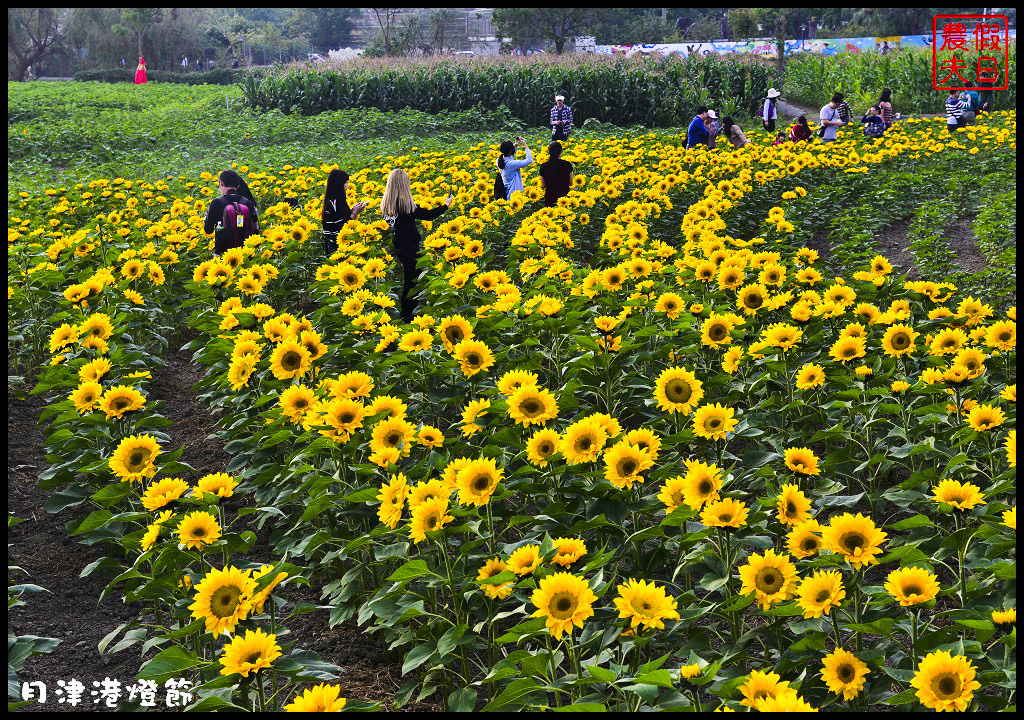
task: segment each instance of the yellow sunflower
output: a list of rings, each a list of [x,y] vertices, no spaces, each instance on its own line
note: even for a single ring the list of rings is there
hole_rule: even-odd
[[[499,469],[493,458],[481,458],[469,462],[457,472],[455,480],[459,495],[458,499],[461,504],[466,505],[472,504],[479,507],[487,504],[503,478],[503,471]]]
[[[870,673],[867,665],[852,653],[841,648],[836,649],[824,657],[821,675],[828,689],[837,694],[842,694],[846,701],[853,700],[864,689],[866,676]]]
[[[153,483],[145,492],[142,497],[143,506],[149,511],[154,512],[182,496],[188,490],[189,486],[187,482],[180,478],[165,478]]]
[[[881,544],[887,539],[887,534],[876,527],[871,519],[859,513],[855,516],[849,513],[845,513],[832,519],[829,525],[824,527],[822,538],[825,549],[841,555],[857,569],[864,565],[877,564],[879,560],[875,556],[881,553]]]
[[[762,555],[753,554],[749,556],[747,564],[739,568],[739,573],[742,583],[741,594],[755,594],[755,600],[764,610],[768,610],[772,605],[787,600],[793,593],[797,574],[796,569],[786,554],[777,554],[770,548]]]
[[[631,630],[636,631],[641,625],[646,629],[665,629],[664,620],[680,620],[676,600],[667,595],[664,589],[646,581],[631,579],[617,587],[618,595],[614,600],[620,619],[628,620]]]
[[[804,618],[818,618],[825,614],[829,614],[831,609],[839,607],[846,594],[839,571],[819,570],[812,576],[802,579],[796,591],[797,601],[803,612]]]
[[[777,505],[779,521],[785,525],[798,525],[810,519],[811,502],[795,484],[785,484],[780,489],[777,499]]]
[[[339,686],[322,683],[311,688],[304,690],[302,694],[295,697],[292,702],[282,708],[287,712],[340,712],[345,706],[348,699],[339,697],[341,691]]]
[[[795,525],[787,535],[787,548],[790,554],[801,559],[812,557],[820,551],[822,544],[821,534],[822,526],[816,520],[810,519]]]
[[[524,386],[515,391],[508,400],[508,414],[516,423],[524,426],[537,425],[542,425],[557,416],[558,406],[554,394],[545,389],[528,386]]]
[[[749,677],[739,688],[744,698],[739,704],[753,708],[756,702],[768,698],[773,698],[785,691],[790,689],[788,681],[782,681],[779,675],[775,673],[754,670]]]
[[[410,536],[415,544],[427,539],[426,533],[438,531],[446,524],[452,521],[454,517],[446,514],[449,507],[449,501],[447,497],[435,497],[425,500],[411,508]]]
[[[582,629],[584,620],[593,615],[593,602],[598,599],[590,589],[585,579],[577,577],[567,572],[561,572],[542,578],[530,601],[538,608],[531,617],[546,617],[546,626],[554,637],[559,640],[564,632],[572,633],[574,626]]]
[[[907,607],[931,601],[938,594],[940,587],[937,576],[925,568],[915,567],[903,567],[890,572],[884,587],[895,600],[903,607]]]
[[[215,542],[221,537],[221,529],[214,514],[202,511],[196,511],[184,516],[176,529],[182,544],[189,548],[201,550],[206,546]]]
[[[784,456],[786,466],[791,470],[799,474],[808,475],[820,475],[819,460],[809,448],[786,448]]]
[[[459,363],[462,371],[466,377],[471,377],[481,372],[487,371],[494,363],[494,356],[486,344],[480,341],[469,339],[464,339],[453,347],[452,353]]]
[[[312,367],[312,357],[306,347],[294,340],[288,339],[281,342],[275,349],[270,359],[272,372],[277,379],[284,380],[301,377]]]
[[[194,618],[205,620],[207,632],[216,635],[233,631],[237,623],[245,619],[251,608],[251,600],[256,584],[248,572],[230,566],[221,570],[212,568],[195,587],[196,593],[193,603],[189,606]]]
[[[653,466],[653,461],[648,454],[639,448],[624,441],[620,441],[607,451],[604,458],[606,467],[605,478],[617,489],[632,489],[634,482],[643,482],[644,478],[640,474]]]
[[[960,655],[953,656],[949,651],[936,651],[927,655],[920,663],[911,684],[917,691],[917,697],[924,706],[939,711],[965,711],[973,698],[973,691],[980,688],[981,684],[975,680],[976,671],[967,658]]]
[[[496,557],[488,560],[479,572],[476,578],[478,582],[489,579],[496,576],[509,569],[506,563],[501,559]],[[481,583],[481,587],[488,598],[493,599],[503,599],[509,596],[513,589],[513,583],[509,582],[494,584]]]
[[[140,481],[153,476],[156,472],[155,461],[161,452],[160,447],[155,438],[149,435],[127,436],[121,440],[108,462],[112,472],[124,482]]]
[[[687,471],[681,484],[683,502],[693,510],[699,510],[705,503],[717,500],[722,484],[722,472],[715,464],[706,464],[697,460],[684,460]]]
[[[709,527],[726,527],[737,528],[745,524],[749,511],[745,504],[732,498],[725,498],[717,501],[709,502],[701,513],[701,523]]]
[[[239,635],[234,638],[225,646],[223,655],[220,659],[222,666],[220,675],[228,675],[237,674],[243,677],[248,677],[250,673],[257,672],[262,669],[271,667],[272,663],[282,655],[281,647],[276,642],[276,634],[267,634],[261,630],[246,630],[245,636]]]
[[[665,369],[657,378],[654,396],[657,401],[658,408],[666,412],[679,412],[688,415],[704,396],[703,385],[693,373],[683,368],[674,367]]]
[[[557,431],[550,429],[540,429],[527,441],[527,456],[530,463],[540,468],[547,468],[550,456],[557,452],[561,443],[561,436]]]
[[[809,363],[803,366],[797,373],[795,385],[798,389],[805,390],[823,385],[825,381],[824,369],[820,365]]]
[[[734,409],[717,404],[706,404],[698,408],[693,418],[693,431],[695,435],[707,439],[715,440],[726,439],[727,433],[732,431],[739,422],[734,417]]]

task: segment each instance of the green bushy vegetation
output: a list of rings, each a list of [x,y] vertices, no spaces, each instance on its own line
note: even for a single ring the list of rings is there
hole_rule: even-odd
[[[906,113],[943,113],[945,95],[933,88],[931,51],[907,50],[884,56],[876,53],[844,53],[837,56],[824,56],[809,54],[796,55],[788,60],[783,86],[785,100],[810,107],[820,107],[834,91],[842,91],[858,111],[876,102],[882,90],[887,87],[893,89],[893,104],[896,111]],[[995,93],[995,109],[1007,109],[1016,108],[1016,44],[1011,44],[1009,70],[1009,89]],[[975,61],[968,59],[967,66],[973,69]]]
[[[573,56],[541,61],[516,58],[502,58],[456,62],[449,59],[422,61],[404,60],[359,61],[325,69],[291,68],[242,81],[245,104],[259,110],[279,109],[284,112],[311,115],[348,108],[376,108],[384,111],[410,108],[432,113],[464,110],[480,104],[486,107],[508,106],[516,117],[529,125],[546,125],[555,93],[562,93],[574,110],[577,125],[588,119],[624,126],[636,124],[661,127],[684,125],[699,104],[714,106],[724,115],[748,114],[753,112],[773,80],[770,67],[749,59],[708,56],[681,60],[671,57],[620,59]]]

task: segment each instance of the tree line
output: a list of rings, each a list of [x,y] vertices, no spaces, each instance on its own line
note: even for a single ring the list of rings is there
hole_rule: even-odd
[[[8,8],[9,79],[24,80],[28,74],[68,76],[80,70],[136,65],[138,55],[145,55],[149,68],[166,71],[208,69],[212,66],[264,65],[307,59],[310,52],[326,55],[329,50],[360,45],[367,55],[435,54],[467,49],[469,39],[459,22],[466,11],[444,8],[411,12],[398,8]],[[718,39],[821,37],[918,34],[930,31],[933,14],[973,11],[967,8],[518,8],[494,8],[492,16],[494,32],[506,41],[502,51],[525,53],[541,50],[558,53],[571,49],[575,36],[594,36],[598,44],[702,42]],[[1015,8],[1002,10],[1015,19]]]

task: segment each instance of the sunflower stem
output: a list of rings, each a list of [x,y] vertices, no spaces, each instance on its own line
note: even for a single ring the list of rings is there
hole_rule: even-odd
[[[910,612],[912,624],[911,627],[911,644],[912,666],[916,672],[917,669],[917,652],[916,652],[918,633],[918,613],[913,611]]]
[[[254,678],[257,690],[257,694],[259,703],[259,709],[261,713],[266,712],[266,704],[262,679],[257,671],[254,675]]]
[[[837,649],[842,647],[841,635],[838,623],[837,614],[839,613],[830,613],[832,623],[836,641],[836,647]]]

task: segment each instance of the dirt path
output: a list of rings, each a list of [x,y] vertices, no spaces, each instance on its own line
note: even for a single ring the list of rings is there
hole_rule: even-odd
[[[41,509],[51,492],[39,489],[36,477],[46,466],[37,419],[46,402],[40,397],[16,398],[9,388],[8,411],[9,513],[26,521],[8,530],[9,564],[20,566],[31,574],[11,574],[11,583],[33,583],[50,591],[25,595],[26,605],[11,609],[8,622],[17,634],[59,638],[61,642],[52,653],[32,657],[18,677],[23,681],[43,680],[50,692],[46,705],[33,704],[25,710],[65,710],[106,709],[103,704],[93,705],[89,691],[108,676],[130,685],[141,664],[138,645],[113,655],[100,655],[96,645],[119,624],[137,619],[146,610],[139,604],[124,604],[116,590],[101,603],[96,602],[112,575],[97,572],[84,579],[78,576],[85,566],[104,555],[102,548],[86,546],[67,536],[65,524],[85,517],[90,509],[84,504],[53,515]],[[380,702],[391,708],[401,680],[400,653],[389,659],[378,637],[364,634],[352,621],[329,629],[327,609],[293,618],[281,640],[290,646],[318,652],[323,659],[341,667],[342,697]],[[230,458],[215,437],[216,420],[191,390],[201,374],[186,352],[174,351],[164,358],[168,366],[154,371],[147,397],[162,401],[161,413],[173,422],[166,431],[173,441],[166,451],[185,445],[182,459],[196,470],[184,479],[191,482],[208,473],[225,471]],[[86,698],[78,708],[56,702],[57,681],[75,678],[86,686]],[[286,612],[299,603],[320,604],[318,584],[312,587],[286,586],[280,594],[288,601]],[[266,542],[268,533],[263,531],[248,560],[271,561]],[[428,711],[440,709],[431,699],[402,709]]]

